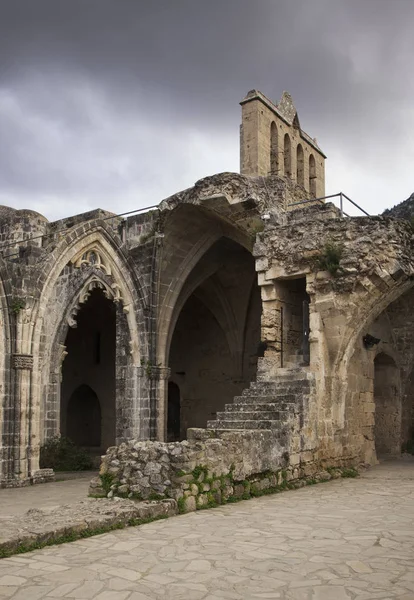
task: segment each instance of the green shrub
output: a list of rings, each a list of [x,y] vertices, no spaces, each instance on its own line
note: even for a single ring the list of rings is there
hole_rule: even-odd
[[[340,261],[342,257],[343,253],[343,245],[332,242],[327,242],[324,247],[322,252],[318,259],[318,269],[328,271],[331,275],[336,276],[341,267],[340,266]]]
[[[48,439],[40,449],[40,468],[52,468],[56,471],[76,471],[89,470],[93,468],[93,464],[90,456],[82,449],[76,446],[69,438],[57,436]]]
[[[354,468],[350,467],[352,468],[342,468],[341,471],[341,476],[344,478],[354,478],[359,476],[359,475],[358,471]]]

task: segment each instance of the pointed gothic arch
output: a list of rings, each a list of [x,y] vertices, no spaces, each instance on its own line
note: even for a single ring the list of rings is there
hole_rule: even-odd
[[[59,397],[61,363],[65,355],[64,340],[68,326],[73,325],[77,312],[92,291],[97,288],[102,290],[106,297],[115,303],[117,310],[117,326],[122,332],[122,351],[125,365],[120,368],[122,373],[117,371],[117,382],[123,386],[122,397],[126,394],[125,381],[140,364],[141,345],[144,333],[138,329],[138,317],[144,325],[145,321],[140,314],[142,303],[140,296],[141,287],[125,259],[119,246],[106,230],[99,226],[87,228],[83,225],[67,239],[62,240],[53,253],[44,271],[44,285],[39,300],[33,308],[29,318],[34,324],[33,328],[23,327],[27,346],[35,358],[33,377],[33,409],[32,436],[38,440],[57,432],[58,415],[56,413]],[[132,416],[128,436],[140,425]],[[123,440],[118,427],[116,439]],[[75,289],[67,281],[77,282]],[[132,398],[128,396],[127,404],[133,402]],[[47,419],[52,413],[53,419]]]
[[[245,329],[244,324],[250,304],[250,287],[246,285],[245,273],[237,270],[247,268],[254,284],[257,277],[251,252],[251,241],[245,238],[241,244],[240,233],[216,220],[204,220],[199,223],[204,236],[199,236],[196,222],[192,228],[187,222],[186,252],[181,254],[167,251],[174,265],[173,276],[169,279],[161,272],[160,284],[167,290],[161,304],[158,334],[158,363],[168,365],[171,369],[171,377],[183,377],[182,373],[187,372],[187,381],[177,380],[182,393],[182,431],[191,426],[204,426],[208,418],[214,418],[213,412],[221,409],[221,402],[230,401],[248,382],[243,379],[245,340]],[[204,386],[198,399],[196,387],[188,382],[195,379],[195,356],[203,353],[203,343],[208,355],[210,344],[217,345],[216,357],[222,356],[221,366],[208,358],[209,365],[203,370]],[[239,282],[243,281],[244,292],[240,296],[240,305],[236,310],[229,297],[229,289],[216,276],[216,271],[228,263],[231,272],[219,272],[229,282],[234,278]],[[164,384],[164,399],[160,398],[158,429],[158,439],[164,439],[167,426],[167,384]],[[257,350],[258,344],[249,337],[248,344],[253,344],[252,356]],[[188,333],[192,328],[199,329],[199,335],[188,337]],[[199,412],[190,402],[197,402],[205,408]],[[165,236],[169,243],[172,234],[166,225]],[[195,347],[184,352],[183,347],[195,342]],[[204,214],[192,206],[191,215]],[[260,337],[260,301],[257,332]],[[189,358],[182,365],[182,359],[186,354]],[[184,219],[187,215],[185,210],[180,210]],[[182,226],[177,228],[178,232],[182,230]]]

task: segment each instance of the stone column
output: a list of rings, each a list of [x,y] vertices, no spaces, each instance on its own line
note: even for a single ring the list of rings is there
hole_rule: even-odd
[[[17,480],[24,480],[30,477],[32,467],[31,462],[31,421],[32,417],[31,396],[32,375],[33,367],[33,356],[28,354],[21,354],[15,353],[12,357],[12,367],[14,371],[14,460],[14,474]]]
[[[171,373],[171,368],[158,366],[156,367],[152,367],[150,375],[155,401],[155,412],[154,439],[161,441],[165,441],[166,439],[167,419],[168,413],[168,380]]]
[[[137,367],[138,389],[138,396],[137,401],[140,407],[139,414],[139,435],[136,437],[141,440],[153,440],[164,441],[166,432],[167,412],[166,408],[168,395],[168,381],[170,374],[170,368],[166,367],[154,366],[148,364]]]

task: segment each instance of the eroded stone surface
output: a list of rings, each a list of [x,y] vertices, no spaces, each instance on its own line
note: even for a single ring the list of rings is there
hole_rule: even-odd
[[[96,530],[100,528],[106,528],[119,524],[125,525],[132,519],[150,519],[173,515],[177,513],[177,504],[173,499],[156,502],[136,502],[119,498],[113,500],[89,498],[48,509],[31,508],[22,514],[12,515],[0,514],[0,551],[15,551],[19,545],[30,545],[48,540],[54,540],[60,537],[89,530]],[[36,505],[36,495],[31,494],[34,504]],[[0,578],[0,585],[4,585],[4,581]],[[19,492],[24,496],[26,490]],[[42,505],[42,501],[39,497],[39,504]],[[40,490],[40,497],[44,490]]]
[[[357,479],[338,480],[325,484],[182,516],[14,557],[0,561],[0,598],[89,598],[93,600],[252,599],[313,600],[358,600],[385,599],[412,600],[414,592],[414,464],[411,460],[395,463],[386,463],[372,469]]]

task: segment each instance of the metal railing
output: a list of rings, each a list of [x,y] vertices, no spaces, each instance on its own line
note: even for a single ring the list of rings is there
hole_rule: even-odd
[[[288,205],[288,208],[294,206],[298,206],[318,202],[324,204],[326,200],[335,198],[339,198],[339,208],[342,216],[350,217],[351,215],[347,214],[343,209],[344,205],[344,200],[348,202],[358,209],[362,213],[366,216],[370,216],[370,214],[361,207],[345,194],[341,191],[340,193],[328,195],[323,197],[307,199],[302,201],[292,203]]]

